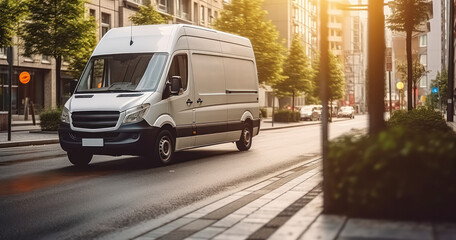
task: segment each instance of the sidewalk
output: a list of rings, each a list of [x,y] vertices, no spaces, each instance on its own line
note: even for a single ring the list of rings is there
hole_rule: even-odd
[[[456,224],[420,222],[389,221],[381,220],[348,218],[340,215],[327,215],[322,213],[323,208],[321,182],[321,158],[316,158],[308,161],[297,167],[242,190],[191,212],[178,217],[162,225],[153,227],[133,237],[138,240],[167,239],[187,239],[191,240],[214,239],[272,239],[276,240],[291,239],[342,239],[346,240],[373,239],[390,239],[437,240],[456,239]],[[118,237],[125,238],[121,232]],[[143,230],[148,227],[142,226]]]
[[[58,143],[58,137],[57,132],[43,132],[40,127],[38,119],[34,126],[30,117],[28,121],[20,120],[13,120],[12,122],[11,141],[8,141],[8,131],[0,131],[0,148],[11,147],[23,146],[36,145],[49,144]]]

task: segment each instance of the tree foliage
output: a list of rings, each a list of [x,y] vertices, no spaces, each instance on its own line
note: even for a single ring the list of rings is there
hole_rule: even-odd
[[[412,90],[416,91],[422,77],[425,76],[428,71],[425,69],[424,65],[421,64],[418,59],[413,60],[412,69],[412,75],[411,79],[412,85]],[[397,71],[401,74],[401,78],[402,82],[407,82],[407,78],[408,74],[407,70],[407,64],[405,63],[399,63],[397,67]],[[416,94],[414,94],[415,98],[415,107],[416,105]]]
[[[266,11],[262,9],[263,0],[233,0],[224,6],[219,18],[215,20],[214,27],[219,30],[239,35],[250,39],[254,50],[258,71],[259,83],[271,84],[281,79],[281,67],[283,59],[284,48],[279,41],[279,35],[277,30],[270,20],[266,20]]]
[[[16,33],[19,23],[22,20],[26,13],[26,7],[24,1],[14,0],[0,0],[0,46],[11,46],[13,37]]]
[[[344,98],[345,94],[345,76],[342,64],[339,58],[335,55],[330,52],[329,55],[329,70],[330,68],[329,77],[329,93],[328,97],[331,102],[335,100],[338,100]]]
[[[422,23],[427,20],[428,2],[427,0],[396,0],[391,2],[391,14],[387,20],[388,27],[393,31],[402,32],[410,31],[415,32],[419,32],[420,30],[416,28]]]
[[[431,81],[430,87],[432,88],[437,87],[438,89],[438,93],[430,93],[426,99],[427,103],[427,105],[436,108],[441,106],[445,107],[447,106],[448,92],[448,74],[447,70],[442,70],[442,73],[438,72],[436,78],[432,80]]]
[[[69,74],[73,77],[77,79],[80,77],[91,55],[97,44],[97,40],[95,32],[96,30],[96,26],[94,23],[93,28],[93,30],[89,31],[93,33],[94,34],[89,34],[82,40],[85,41],[85,47],[78,49],[73,49],[70,53],[70,57]],[[95,22],[95,19],[91,18],[93,19],[91,20]]]
[[[94,36],[95,22],[91,19],[85,18],[84,0],[34,0],[27,2],[27,6],[30,11],[27,19],[21,27],[19,33],[20,37],[24,40],[24,55],[40,54],[54,57],[56,60],[56,83],[57,100],[60,104],[60,74],[62,57],[71,57],[74,52],[88,48]]]
[[[283,72],[284,78],[280,80],[275,82],[272,86],[276,89],[279,96],[292,96],[292,109],[294,109],[294,97],[297,95],[305,92],[310,94],[313,89],[312,87],[311,80],[313,77],[313,72],[309,64],[309,60],[305,53],[304,48],[302,44],[302,38],[297,35],[293,36],[291,47],[285,61],[283,65]]]
[[[163,16],[157,11],[155,10],[154,6],[153,6],[149,4],[146,6],[140,6],[138,12],[133,15],[129,17],[129,19],[133,24],[138,25],[148,25],[159,24],[163,24],[167,22],[168,18]]]

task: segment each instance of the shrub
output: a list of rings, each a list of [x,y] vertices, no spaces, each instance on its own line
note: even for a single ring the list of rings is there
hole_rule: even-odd
[[[300,118],[300,113],[298,112],[293,112],[290,110],[285,109],[281,109],[279,110],[274,112],[274,121],[281,122],[299,122]]]
[[[375,136],[359,135],[347,135],[332,141],[328,158],[329,170],[329,195],[332,205],[331,211],[355,216],[424,219],[456,219],[456,174],[456,135],[446,124],[440,114],[429,108],[420,108],[409,112],[401,111],[396,111],[388,122],[388,129]]]
[[[391,126],[386,130],[375,136],[359,135],[347,135],[330,142],[330,151],[328,155],[329,173],[328,181],[331,206],[330,212],[362,217],[384,217],[397,219],[448,220],[456,220],[456,146],[456,136],[451,130],[447,131],[440,130],[434,131],[425,130],[423,126],[417,127],[403,125],[422,121],[427,126],[441,128],[439,124],[435,124],[431,113],[425,112],[423,121],[418,115],[415,119],[407,119],[401,115],[387,125]]]
[[[262,118],[267,118],[267,109],[263,107],[260,107],[260,110]]]
[[[435,131],[450,131],[451,129],[446,123],[442,116],[437,112],[433,109],[428,107],[423,107],[409,111],[400,110],[402,111],[395,111],[387,123],[387,126],[390,127],[401,126],[409,129],[415,131],[428,131],[426,132]]]
[[[47,109],[43,110],[40,114],[40,126],[43,131],[57,131],[60,124],[62,111],[61,107],[57,109]]]

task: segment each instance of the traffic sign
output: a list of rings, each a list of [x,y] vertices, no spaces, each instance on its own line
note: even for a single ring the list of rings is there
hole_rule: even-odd
[[[30,81],[30,74],[28,72],[24,71],[25,72],[21,72],[19,76],[19,79],[21,83],[26,84]]]
[[[398,82],[396,85],[397,89],[402,90],[404,88],[404,84],[402,82]]]
[[[433,87],[431,91],[433,93],[438,93],[439,91],[438,92],[438,87]]]

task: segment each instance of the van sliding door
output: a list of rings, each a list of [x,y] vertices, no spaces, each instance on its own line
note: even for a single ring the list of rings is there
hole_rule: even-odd
[[[192,55],[192,61],[194,82],[195,110],[197,134],[196,135],[196,145],[198,146],[222,142],[226,141],[227,121],[226,92],[226,88],[224,74],[223,57],[194,53]]]

